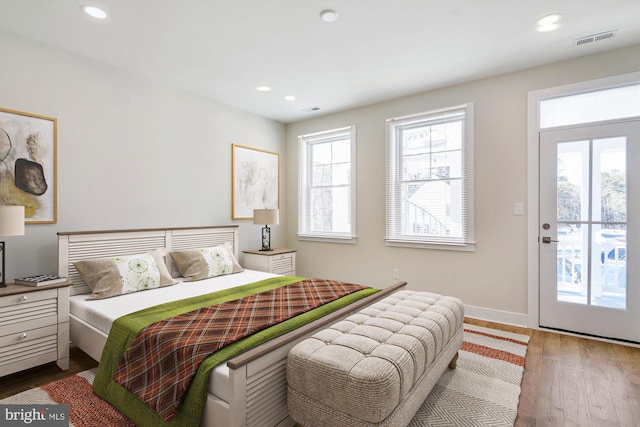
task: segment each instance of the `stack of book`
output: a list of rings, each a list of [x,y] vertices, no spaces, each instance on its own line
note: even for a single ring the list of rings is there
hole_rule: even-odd
[[[33,286],[41,286],[48,285],[65,282],[68,278],[54,275],[37,275],[39,276],[26,277],[18,279],[15,279],[15,284]]]

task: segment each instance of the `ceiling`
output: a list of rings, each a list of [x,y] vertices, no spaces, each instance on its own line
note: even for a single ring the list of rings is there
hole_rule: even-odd
[[[286,123],[387,100],[410,94],[607,50],[640,43],[640,0],[207,0],[0,0],[0,29],[40,41],[253,113]],[[563,15],[559,30],[545,33],[536,32],[536,20],[553,11]],[[575,39],[611,30],[618,30],[613,38],[576,46]],[[86,3],[102,7],[109,15],[104,21],[84,15],[80,6]],[[320,11],[330,8],[338,12],[338,19],[330,24],[320,19]],[[271,86],[272,91],[265,94],[254,89],[261,85]],[[290,94],[297,98],[288,102],[282,98]]]

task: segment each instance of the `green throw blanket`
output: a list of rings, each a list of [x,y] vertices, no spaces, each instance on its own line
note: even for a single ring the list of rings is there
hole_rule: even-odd
[[[206,401],[208,384],[211,371],[214,367],[245,351],[286,333],[378,291],[377,289],[368,288],[351,294],[239,340],[217,351],[202,362],[172,420],[168,423],[149,407],[126,389],[113,381],[114,374],[120,360],[140,331],[150,324],[198,309],[260,293],[303,280],[305,278],[290,276],[281,276],[217,292],[151,307],[119,318],[113,324],[104,349],[93,386],[95,394],[102,398],[117,408],[139,426],[199,426],[201,417]]]

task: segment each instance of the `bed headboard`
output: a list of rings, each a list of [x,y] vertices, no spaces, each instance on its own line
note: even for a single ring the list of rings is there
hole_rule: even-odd
[[[167,253],[172,250],[192,249],[219,245],[225,243],[230,244],[236,257],[239,255],[238,240],[238,225],[220,226],[185,228],[150,229],[74,232],[58,232],[58,275],[69,278],[73,283],[70,290],[72,295],[92,293],[72,263],[84,259],[138,254],[160,248],[165,248]],[[173,264],[171,257],[167,256],[166,260],[167,266],[173,277],[179,277],[179,273]]]

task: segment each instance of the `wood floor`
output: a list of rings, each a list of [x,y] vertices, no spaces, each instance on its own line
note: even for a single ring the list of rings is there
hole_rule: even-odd
[[[521,386],[521,394],[515,426],[519,426],[634,427],[640,426],[640,348],[620,345],[561,334],[509,326],[496,323],[465,319],[469,323],[529,335],[530,339],[525,362],[525,370]]]
[[[620,345],[582,338],[470,319],[465,319],[469,323],[531,336],[527,353],[518,413],[515,426],[552,426],[607,427],[611,426],[630,427],[640,426],[640,348]],[[0,378],[0,399],[97,366],[97,362],[77,348],[71,347],[70,370],[62,372],[54,363]]]

